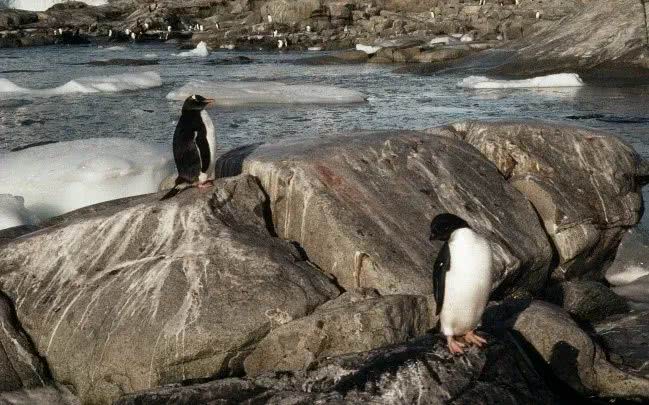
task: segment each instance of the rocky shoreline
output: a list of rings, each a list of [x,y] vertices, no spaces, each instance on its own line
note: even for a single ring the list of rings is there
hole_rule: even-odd
[[[205,42],[211,50],[348,50],[360,46],[367,55],[346,52],[306,62],[316,64],[373,62],[378,63],[424,63],[433,71],[436,64],[455,62],[494,48],[509,50],[509,55],[489,70],[494,75],[526,76],[571,70],[601,76],[604,70],[609,76],[632,68],[635,76],[649,77],[645,10],[639,1],[627,0],[582,2],[578,0],[564,1],[488,1],[482,6],[479,0],[471,1],[369,2],[357,0],[315,0],[250,2],[245,0],[195,0],[179,3],[169,1],[114,0],[103,6],[90,6],[77,2],[60,3],[44,12],[0,10],[0,48],[56,44],[104,44],[114,42],[172,41],[182,48]]]
[[[168,201],[158,201],[163,192],[93,205],[50,220],[38,227],[0,231],[0,288],[4,294],[1,337],[2,399],[15,402],[153,404],[216,401],[220,403],[408,403],[418,400],[428,403],[551,403],[587,400],[649,400],[649,380],[643,366],[649,359],[644,326],[649,313],[633,309],[606,286],[607,268],[629,268],[616,247],[642,215],[641,187],[649,177],[649,164],[618,139],[600,132],[544,123],[506,122],[469,122],[422,131],[383,131],[243,147],[222,155],[217,168],[218,179],[212,192],[189,190]],[[430,265],[441,247],[427,241],[427,226],[434,214],[445,211],[455,212],[488,237],[495,253],[496,281],[483,326],[491,342],[486,350],[471,349],[465,356],[451,357],[437,334]],[[614,336],[634,336],[629,342]]]

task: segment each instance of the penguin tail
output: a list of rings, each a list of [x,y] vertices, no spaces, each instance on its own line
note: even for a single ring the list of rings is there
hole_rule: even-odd
[[[181,179],[177,179],[175,184],[173,188],[166,193],[160,200],[161,201],[169,199],[177,195],[181,192],[191,187],[192,185],[188,183]]]

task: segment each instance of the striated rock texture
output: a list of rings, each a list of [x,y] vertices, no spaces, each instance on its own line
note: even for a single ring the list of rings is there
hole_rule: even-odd
[[[557,254],[559,267],[552,275],[558,279],[571,278],[587,274],[589,278],[603,279],[604,264],[612,258],[613,253],[625,231],[639,222],[642,211],[642,196],[640,190],[647,173],[647,167],[636,152],[617,138],[600,132],[573,127],[536,123],[497,123],[469,122],[452,126],[458,137],[477,148],[496,165],[503,176],[532,203],[552,241]]]
[[[532,301],[529,306],[515,316],[511,321],[513,330],[529,344],[548,366],[555,376],[577,392],[585,396],[596,395],[603,397],[609,397],[635,399],[649,399],[649,379],[631,374],[616,367],[608,361],[602,348],[592,341],[591,337],[572,320],[569,315],[558,307],[541,301]]]
[[[579,11],[525,39],[523,43],[516,47],[517,53],[512,59],[496,70],[500,73],[508,73],[520,75],[537,75],[568,70],[586,70],[625,66],[630,77],[637,75],[637,71],[627,70],[631,66],[635,66],[647,72],[649,68],[649,54],[647,50],[649,38],[647,31],[647,10],[643,6],[645,2],[641,0],[591,0]]]
[[[242,361],[253,345],[273,328],[309,313],[317,306],[338,295],[338,290],[321,272],[304,262],[292,246],[268,235],[264,216],[266,199],[253,178],[244,176],[218,181],[215,193],[187,190],[170,201],[158,202],[159,195],[129,199],[92,207],[70,214],[43,230],[0,246],[0,287],[14,302],[18,319],[32,339],[39,353],[46,358],[56,382],[72,385],[83,403],[108,403],[124,393],[188,379],[212,377],[242,370]]]
[[[217,175],[233,174],[241,170],[257,178],[269,197],[275,233],[282,238],[298,242],[313,263],[334,276],[343,288],[375,288],[382,294],[432,294],[432,265],[441,245],[428,242],[430,220],[439,213],[452,212],[462,217],[492,242],[497,284],[507,280],[510,288],[537,289],[545,283],[552,252],[546,236],[539,224],[535,213],[528,201],[501,176],[496,167],[466,142],[456,139],[452,131],[437,129],[430,133],[407,131],[370,132],[348,136],[247,147],[224,154],[217,164]]]
[[[428,336],[403,344],[351,355],[334,357],[317,363],[308,371],[293,373],[268,373],[253,379],[228,379],[190,386],[170,386],[125,396],[115,403],[121,405],[152,403],[194,404],[199,403],[284,403],[303,404],[324,403],[357,404],[408,404],[413,403],[436,404],[456,403],[461,404],[489,403],[508,404],[526,403],[535,404],[556,404],[556,398],[539,376],[516,350],[510,340],[494,340],[483,352],[471,348],[464,357],[452,357],[440,338]]]
[[[0,392],[19,390],[25,388],[33,388],[42,387],[51,382],[47,365],[37,354],[29,337],[22,329],[17,319],[13,308],[8,298],[0,293]]]

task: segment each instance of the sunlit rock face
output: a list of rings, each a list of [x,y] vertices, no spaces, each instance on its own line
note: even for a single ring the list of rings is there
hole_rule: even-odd
[[[591,278],[603,278],[604,265],[610,260],[626,230],[639,222],[642,212],[642,196],[640,190],[646,176],[647,166],[633,149],[617,138],[601,132],[576,127],[538,123],[511,122],[507,123],[470,122],[453,126],[457,136],[477,148],[496,165],[503,176],[533,204],[556,250],[559,269],[553,273],[556,278],[573,278],[586,275]]]
[[[9,5],[13,8],[32,11],[44,11],[56,4],[65,2],[62,0],[10,0]],[[96,6],[107,4],[107,0],[87,0],[82,2],[89,5]]]
[[[319,271],[305,262],[291,245],[269,235],[264,218],[265,197],[254,180],[246,176],[217,182],[214,192],[185,191],[173,199],[159,202],[160,194],[91,207],[64,217],[60,222],[27,237],[10,242],[0,248],[0,287],[15,303],[17,317],[50,367],[54,380],[71,384],[83,403],[108,403],[124,393],[188,379],[211,377],[241,370],[244,357],[270,329],[310,313],[317,306],[338,295],[338,289]]]
[[[225,155],[220,159],[220,174],[242,171],[257,177],[269,196],[275,230],[280,237],[299,242],[311,260],[325,271],[331,273],[344,288],[374,288],[383,294],[432,294],[432,265],[442,244],[429,242],[430,223],[433,217],[446,211],[458,215],[490,240],[494,254],[496,284],[516,279],[516,288],[537,289],[545,282],[552,254],[551,247],[535,212],[525,197],[507,182],[494,165],[472,146],[456,137],[452,131],[440,127],[429,132],[403,131],[366,132],[331,138],[298,141],[244,148]]]

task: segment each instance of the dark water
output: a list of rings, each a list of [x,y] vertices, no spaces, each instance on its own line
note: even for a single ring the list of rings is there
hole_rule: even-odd
[[[649,87],[645,85],[614,85],[604,82],[579,88],[495,90],[466,90],[455,87],[458,81],[470,74],[463,70],[428,76],[394,73],[395,65],[301,66],[289,62],[307,55],[303,53],[261,53],[215,52],[204,58],[180,58],[173,55],[177,50],[171,45],[128,45],[126,49],[108,50],[95,47],[49,47],[25,49],[0,50],[0,77],[24,87],[37,88],[55,87],[73,79],[86,76],[104,76],[130,72],[155,71],[161,73],[163,87],[115,94],[66,95],[50,97],[10,96],[0,94],[0,152],[36,142],[68,140],[95,137],[127,137],[169,144],[180,108],[179,102],[165,100],[166,93],[192,79],[214,80],[266,80],[297,84],[328,84],[361,91],[368,96],[368,103],[359,105],[261,106],[210,110],[222,150],[253,142],[324,136],[337,132],[384,128],[424,128],[467,119],[542,119],[603,129],[621,137],[645,157],[649,157]],[[125,67],[123,62],[105,64],[87,63],[107,59],[159,60],[157,64]],[[232,64],[240,55],[252,58],[252,63]]]

